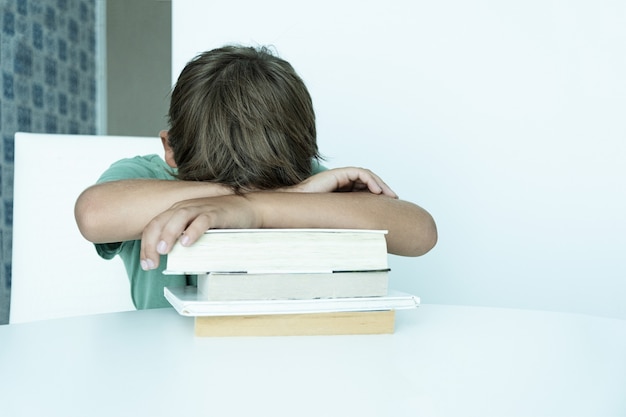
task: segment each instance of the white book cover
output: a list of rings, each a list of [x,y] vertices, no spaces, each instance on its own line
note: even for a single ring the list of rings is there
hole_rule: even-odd
[[[285,273],[329,273],[341,271],[388,269],[388,256],[384,230],[332,229],[209,229],[192,246],[184,247],[177,242],[168,255],[165,274],[200,274],[210,272]]]
[[[421,302],[418,296],[389,289],[387,296],[338,298],[310,299],[299,300],[295,299],[279,300],[245,300],[223,301],[208,301],[199,293],[194,285],[186,287],[165,287],[164,292],[165,297],[179,314],[186,316],[213,316],[246,315],[297,314],[335,312],[366,311],[409,309],[417,308]]]

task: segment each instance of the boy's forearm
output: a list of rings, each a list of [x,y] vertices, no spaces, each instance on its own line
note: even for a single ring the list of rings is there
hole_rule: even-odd
[[[298,192],[262,192],[223,196],[181,201],[151,220],[142,233],[140,260],[143,269],[158,268],[160,255],[166,255],[178,240],[184,246],[191,245],[209,228],[329,228],[382,229],[387,230],[387,248],[389,253],[405,256],[419,256],[429,251],[436,244],[437,232],[433,219],[426,211],[414,204],[390,197],[363,192],[302,193]]]
[[[75,207],[75,217],[80,231],[87,240],[96,243],[116,242],[139,239],[146,225],[151,219],[169,208],[177,202],[190,199],[231,194],[230,188],[215,183],[143,179],[131,179],[97,184],[85,190],[78,198]]]
[[[409,202],[364,192],[306,193],[248,193],[247,198],[260,209],[263,227],[270,228],[283,227],[287,228],[300,227],[325,228],[388,229],[387,241],[389,253],[405,256],[419,256],[429,251],[435,244],[437,240],[436,226],[430,214],[419,206]]]

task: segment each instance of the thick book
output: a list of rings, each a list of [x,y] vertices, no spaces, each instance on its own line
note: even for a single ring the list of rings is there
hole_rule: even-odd
[[[185,316],[236,316],[286,314],[328,313],[341,312],[374,311],[418,308],[420,301],[419,297],[409,294],[393,290],[389,290],[386,296],[307,299],[254,300],[208,301],[198,294],[197,287],[193,286],[185,287],[165,287],[164,292],[165,297],[178,313]]]
[[[207,300],[302,299],[352,297],[382,296],[387,294],[388,286],[389,270],[379,270],[375,271],[361,271],[318,273],[213,273],[198,275],[197,285],[199,295]]]
[[[384,310],[382,311],[339,312],[298,314],[250,315],[240,316],[200,316],[195,318],[195,335],[199,337],[261,336],[302,336],[325,335],[345,335],[390,334],[395,332],[395,310]]]
[[[334,272],[384,270],[388,269],[387,245],[385,237],[386,231],[379,230],[327,229],[212,229],[205,232],[192,246],[184,247],[178,243],[174,245],[167,258],[166,274],[201,274],[212,272],[280,273],[330,273]]]

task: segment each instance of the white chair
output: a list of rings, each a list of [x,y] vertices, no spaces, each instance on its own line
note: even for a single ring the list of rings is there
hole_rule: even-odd
[[[81,191],[94,183],[102,172],[115,160],[142,154],[163,154],[160,138],[42,134],[17,133],[15,139],[12,282],[10,314],[10,323],[129,310],[133,309],[127,275],[120,259],[104,260],[98,256],[93,245],[84,239],[78,230],[74,217],[74,204]]]

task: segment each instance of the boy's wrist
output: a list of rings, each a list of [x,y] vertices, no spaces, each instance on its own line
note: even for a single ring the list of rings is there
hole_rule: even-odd
[[[197,195],[191,198],[216,197],[229,195],[233,195],[234,193],[233,189],[229,186],[220,183],[204,181],[183,181],[191,185],[197,190],[193,193]]]
[[[258,228],[270,227],[269,213],[271,213],[271,206],[267,204],[269,192],[265,191],[257,191],[242,194],[238,197],[245,199],[248,203],[253,213],[253,222],[254,224],[249,227]]]
[[[305,190],[301,183],[293,185],[282,187],[272,190],[271,191],[275,192],[279,192],[283,193],[288,192],[301,192],[299,193],[305,192]]]

